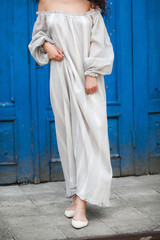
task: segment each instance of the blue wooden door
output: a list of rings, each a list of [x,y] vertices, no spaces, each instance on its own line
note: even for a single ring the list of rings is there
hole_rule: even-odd
[[[132,58],[131,33],[132,29],[131,20],[131,14],[130,14],[132,6],[131,1],[125,0],[122,6],[118,0],[113,4],[110,3],[111,14],[105,19],[106,25],[112,41],[115,53],[115,60],[112,75],[108,76],[105,76],[105,82],[108,87],[106,87],[107,96],[108,124],[112,162],[114,176],[134,174],[134,151],[133,144],[134,146],[133,130],[134,132],[133,123],[133,100],[132,77]],[[37,86],[36,88],[38,103],[37,107],[38,113],[39,150],[40,154],[39,163],[40,168],[38,177],[40,181],[47,181],[62,180],[64,179],[63,175],[56,142],[56,136],[54,118],[49,98],[49,65],[41,67],[37,65],[33,59],[31,59],[32,65],[31,69],[36,69],[36,78]],[[32,29],[36,17],[33,13],[31,28]],[[35,3],[34,8],[34,14],[36,11],[38,6]]]
[[[111,155],[111,159],[114,176],[139,175],[149,173],[155,173],[160,172],[160,120],[159,116],[160,110],[160,65],[160,32],[158,25],[160,18],[159,10],[160,6],[159,0],[144,0],[140,1],[136,0],[118,0],[109,2],[111,13],[106,20],[106,25],[114,48],[115,58],[112,75],[105,77],[108,126]],[[13,1],[13,0],[0,1],[1,12],[0,21],[1,32],[2,36],[0,41],[1,45],[0,82],[0,184],[20,182],[32,182],[37,183],[47,181],[51,181],[64,180],[62,169],[57,146],[54,117],[51,106],[49,94],[49,83],[50,65],[39,67],[30,54],[27,46],[30,41],[34,23],[36,16],[37,5],[36,1],[19,0]]]
[[[132,78],[133,74],[132,70],[132,26],[131,17],[132,2],[127,0],[122,1],[118,0],[116,1],[110,1],[109,5],[111,9],[111,16],[108,16],[106,24],[114,48],[115,56],[113,71],[110,76],[105,76],[105,80],[108,87],[106,90],[107,96],[108,122],[108,126],[110,145],[111,150],[112,164],[114,176],[119,176],[130,175],[134,174],[134,133],[133,110],[133,91],[132,84],[133,86]]]
[[[112,8],[112,22],[110,34],[113,42],[116,55],[114,69],[111,79],[106,75],[106,81],[110,87],[107,89],[109,120],[109,132],[112,157],[112,164],[115,175],[121,176],[134,174],[139,175],[151,173],[160,173],[160,43],[160,30],[159,26],[160,18],[160,0],[144,0],[140,1],[136,0],[124,0],[122,1],[118,0],[114,2],[110,1]]]
[[[0,16],[0,26],[1,34],[0,43],[1,47],[0,56],[1,61],[0,62],[0,183],[2,184],[18,182],[31,181],[33,180],[32,135],[31,108],[30,84],[29,77],[30,79],[28,56],[27,46],[28,40],[28,1],[24,0],[6,0],[0,2],[1,13]]]
[[[160,173],[160,29],[159,25],[160,21],[160,0],[132,0],[132,16],[133,32],[133,80],[134,102],[134,122],[136,138],[135,153],[135,174],[139,175],[149,173]]]
[[[114,176],[138,175],[150,173],[159,172],[159,168],[155,167],[159,160],[159,130],[160,132],[158,117],[159,119],[159,100],[156,95],[153,110],[158,112],[153,122],[152,117],[148,122],[149,111],[144,111],[149,107],[149,103],[146,98],[147,77],[151,76],[152,72],[144,72],[147,62],[145,58],[151,54],[153,48],[157,59],[153,60],[154,54],[150,60],[155,62],[154,75],[156,92],[159,89],[158,82],[159,75],[158,68],[159,49],[155,47],[159,40],[160,35],[156,26],[160,16],[157,11],[159,5],[159,1],[144,1],[140,2],[136,1],[121,0],[116,0],[115,2],[109,1],[109,6],[111,10],[111,14],[105,19],[106,25],[114,48],[115,56],[115,60],[112,75],[105,77],[107,100],[108,126],[110,145],[112,166]],[[49,66],[41,67],[37,66],[37,77],[39,96],[39,130],[41,134],[39,141],[40,143],[40,160],[42,169],[40,169],[40,177],[41,181],[46,181],[63,180],[63,175],[56,142],[56,137],[54,121],[54,116],[49,99]],[[144,25],[144,35],[139,33]],[[151,43],[153,36],[155,43],[154,47]],[[152,152],[152,147],[155,152],[152,156]],[[140,55],[140,49],[144,53]],[[148,34],[147,40],[145,34]],[[151,67],[149,71],[153,71]]]

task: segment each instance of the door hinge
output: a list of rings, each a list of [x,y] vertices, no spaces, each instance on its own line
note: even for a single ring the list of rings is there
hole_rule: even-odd
[[[135,128],[133,128],[132,131],[132,142],[133,148],[136,148],[136,137]]]

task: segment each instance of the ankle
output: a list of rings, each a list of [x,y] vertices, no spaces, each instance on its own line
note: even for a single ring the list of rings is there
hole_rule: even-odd
[[[76,203],[77,207],[85,208],[87,206],[87,202],[83,200],[78,200],[77,198]]]
[[[83,204],[87,204],[87,202],[79,197],[80,196],[76,195],[76,201],[77,203],[82,202]]]
[[[86,212],[84,211],[86,211],[86,207],[82,206],[84,207],[80,206],[76,206],[75,210],[78,211],[78,210]]]
[[[87,203],[86,202],[82,200],[83,201],[77,201],[76,204],[76,209],[85,209],[87,205]]]

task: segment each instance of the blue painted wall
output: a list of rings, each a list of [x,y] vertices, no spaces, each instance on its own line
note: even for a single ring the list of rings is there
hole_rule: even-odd
[[[160,43],[160,30],[159,26],[160,18],[160,0],[115,0],[110,2],[111,14],[106,20],[106,24],[115,52],[115,60],[112,74],[109,76],[105,76],[105,80],[107,99],[108,126],[112,164],[114,176],[139,175],[160,172]],[[30,41],[34,23],[36,16],[37,5],[35,1],[19,0],[6,0],[0,2],[1,11],[0,20],[1,37],[0,66],[0,184],[5,184],[19,182],[32,182],[37,183],[47,181],[55,181],[64,179],[58,152],[55,132],[54,115],[52,111],[49,96],[49,65],[42,67],[38,66],[30,54],[27,46]]]

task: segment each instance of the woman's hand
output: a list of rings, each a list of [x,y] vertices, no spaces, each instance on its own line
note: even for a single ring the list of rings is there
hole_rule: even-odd
[[[46,41],[45,41],[43,45],[43,47],[46,51],[47,52],[49,57],[51,60],[62,61],[63,59],[63,53],[64,55],[63,51],[62,51],[52,44]]]
[[[91,75],[86,75],[85,87],[86,93],[91,94],[92,94],[96,91],[97,91],[98,88],[97,81],[96,77],[90,76]]]

